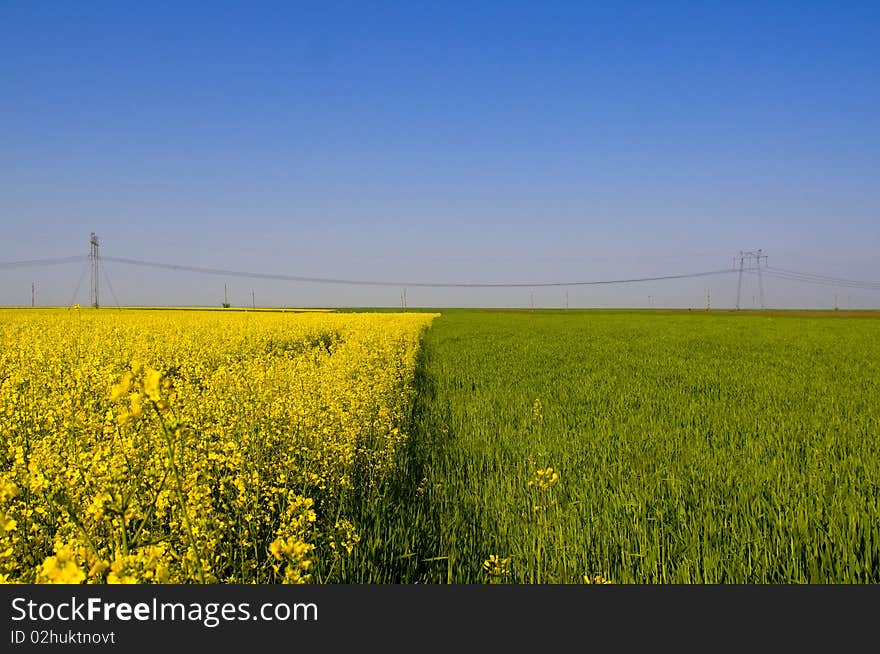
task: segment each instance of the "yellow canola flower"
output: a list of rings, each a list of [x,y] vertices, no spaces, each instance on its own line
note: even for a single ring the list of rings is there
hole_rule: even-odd
[[[111,400],[116,401],[120,399],[128,393],[131,387],[133,376],[131,372],[126,372],[121,378],[119,382],[112,387],[110,396]]]
[[[351,522],[346,519],[341,520],[337,520],[334,526],[334,533],[329,544],[334,553],[338,555],[343,550],[350,555],[354,548],[360,541],[360,536]]]
[[[535,473],[533,479],[529,481],[528,486],[531,487],[536,487],[542,490],[548,490],[553,486],[559,482],[559,474],[551,467],[544,469],[538,469]]]
[[[8,502],[12,499],[18,496],[20,492],[18,487],[12,480],[4,480],[0,482],[0,506]]]
[[[211,583],[301,583],[311,579],[315,569],[329,570],[337,557],[352,555],[360,539],[352,515],[328,507],[348,506],[360,483],[379,486],[387,479],[407,438],[404,427],[414,394],[413,375],[421,334],[435,314],[238,313],[131,310],[104,312],[0,310],[0,451],[6,452],[10,466],[0,474],[0,579],[28,583]]]
[[[124,585],[138,584],[139,582],[138,578],[132,574],[128,573],[124,571],[124,565],[117,561],[111,565],[111,571],[107,576],[107,584]]]
[[[533,403],[533,418],[539,421],[543,421],[543,407],[541,402],[539,398],[536,398]]]
[[[301,584],[308,583],[312,578],[307,572],[313,562],[309,555],[315,547],[310,544],[291,537],[286,539],[278,538],[270,544],[269,549],[275,559],[283,563],[284,571],[282,579],[284,584]],[[279,573],[282,566],[276,564],[275,569]]]
[[[161,401],[160,384],[162,380],[162,376],[160,372],[152,369],[148,369],[145,374],[143,384],[144,392],[148,398],[154,402]]]
[[[75,554],[68,546],[57,546],[55,555],[46,558],[37,574],[37,583],[64,584],[80,584],[85,580],[86,576],[81,567],[75,559]]]
[[[605,578],[600,575],[596,575],[592,578],[587,575],[584,575],[583,578],[585,584],[596,584],[600,585],[605,584],[613,584],[614,582]]]
[[[106,570],[108,569],[109,565],[106,561],[96,561],[91,567],[88,572],[87,577],[91,579],[99,576]]]
[[[509,572],[509,558],[502,558],[495,554],[491,554],[483,563],[483,570],[491,576],[496,577],[507,575]]]

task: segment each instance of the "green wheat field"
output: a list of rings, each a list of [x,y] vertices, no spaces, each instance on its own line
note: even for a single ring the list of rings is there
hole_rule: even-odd
[[[376,500],[364,504],[358,521],[364,530],[358,559],[346,582],[506,583],[813,583],[880,583],[880,314],[816,312],[446,311],[425,335],[416,372],[417,398],[412,413],[411,439],[397,477]]]

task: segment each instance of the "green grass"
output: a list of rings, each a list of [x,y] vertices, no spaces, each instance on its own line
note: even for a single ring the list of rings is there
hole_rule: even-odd
[[[778,313],[630,312],[523,312],[452,311],[437,320],[424,339],[410,441],[394,482],[380,495],[364,500],[359,520],[362,537],[356,561],[336,581],[412,583],[480,583],[493,580],[521,583],[568,583],[599,575],[623,583],[878,583],[880,574],[880,320]],[[560,475],[559,483],[544,491],[528,485],[539,468],[553,467]],[[509,575],[489,577],[481,565],[492,553],[509,559]]]

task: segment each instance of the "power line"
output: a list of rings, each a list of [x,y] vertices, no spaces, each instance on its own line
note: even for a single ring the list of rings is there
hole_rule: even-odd
[[[106,261],[136,266],[217,275],[310,283],[367,286],[402,286],[444,288],[510,288],[582,286],[632,283],[701,277],[726,274],[736,272],[733,268],[692,273],[645,277],[586,281],[558,282],[426,282],[358,280],[264,273],[223,269],[164,263],[117,257],[101,257]]]
[[[62,257],[5,262],[0,262],[0,269],[11,269],[23,267],[57,265],[80,262],[86,260],[86,256],[79,255],[79,256]]]
[[[797,278],[805,281],[810,280],[840,284],[852,284],[875,288],[880,288],[880,281],[855,280],[824,275],[812,273],[806,273],[766,266],[765,270],[779,274]]]
[[[765,268],[764,273],[773,278],[828,287],[835,287],[852,288],[866,290],[880,290],[880,284],[872,282],[858,282],[854,280],[845,280],[841,279],[833,280],[807,276],[801,276],[783,272],[778,272],[774,270],[768,270]]]

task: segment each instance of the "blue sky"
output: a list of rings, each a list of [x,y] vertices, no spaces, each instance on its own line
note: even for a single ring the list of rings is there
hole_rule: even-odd
[[[880,8],[877,2],[423,3],[53,3],[28,1],[0,3],[0,206],[0,262],[87,253],[89,231],[100,234],[103,255],[272,273],[355,279],[430,281],[570,281],[683,273],[726,268],[740,249],[764,248],[771,266],[850,278],[880,280]],[[107,263],[106,269],[121,304],[219,304],[226,282],[232,303],[281,306],[395,305],[401,289],[311,285],[166,272]],[[647,306],[704,306],[707,288],[718,307],[735,301],[736,278],[728,277],[569,289],[570,306]],[[0,304],[30,304],[30,282],[37,282],[39,303],[87,302],[87,285],[74,297],[80,267],[0,269]],[[464,290],[410,288],[410,306],[560,306],[564,289]],[[835,291],[841,306],[880,306],[880,292],[815,286],[767,279],[767,303],[777,306],[832,306]],[[748,277],[743,304],[751,304],[755,281]]]

